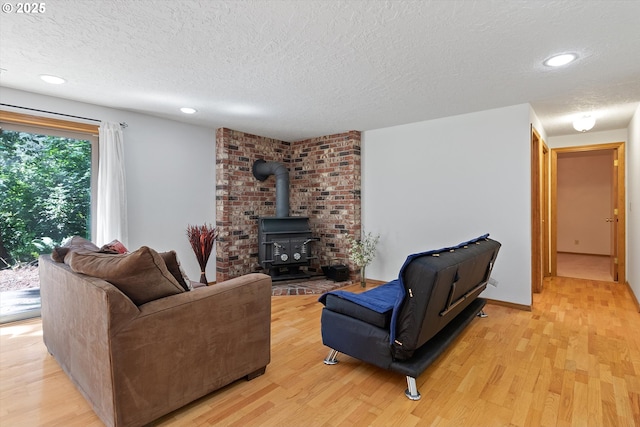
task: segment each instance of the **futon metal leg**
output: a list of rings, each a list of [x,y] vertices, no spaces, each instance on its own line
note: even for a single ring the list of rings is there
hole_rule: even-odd
[[[483,318],[488,317],[488,315],[483,311],[485,310],[481,310],[478,314],[478,317]]]
[[[405,390],[405,394],[410,400],[414,400],[415,401],[420,399],[421,397],[420,393],[418,392],[415,378],[408,376],[406,376],[408,388]]]
[[[339,352],[333,349],[331,349],[328,355],[324,360],[324,364],[329,365],[334,365],[338,363],[337,356]]]

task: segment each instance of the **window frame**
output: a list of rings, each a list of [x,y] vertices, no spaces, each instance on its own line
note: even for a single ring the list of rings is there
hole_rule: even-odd
[[[87,140],[91,142],[91,203],[90,207],[91,223],[91,227],[90,234],[92,238],[96,235],[97,221],[96,215],[97,201],[97,189],[99,158],[99,125],[83,123],[25,114],[3,110],[0,110],[0,129],[5,129],[15,131],[21,131],[31,133],[37,133],[74,139]]]

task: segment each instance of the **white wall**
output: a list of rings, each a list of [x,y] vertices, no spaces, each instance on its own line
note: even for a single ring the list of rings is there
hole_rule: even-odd
[[[629,125],[628,130],[626,153],[627,177],[627,257],[627,280],[636,296],[636,300],[640,301],[640,105],[634,115]]]
[[[489,286],[483,295],[487,298],[531,306],[530,118],[532,113],[528,103],[515,106],[363,132],[362,157],[363,226],[365,230],[382,234],[376,257],[367,270],[368,278],[387,281],[395,279],[402,264],[409,254],[451,245],[487,233],[503,244],[492,277],[499,282],[497,287]]]
[[[582,146],[611,143],[622,142],[627,140],[627,129],[619,129],[608,131],[578,133],[560,136],[550,137],[547,143],[550,149],[567,147]]]
[[[4,88],[0,90],[0,98],[2,103],[115,122],[125,122],[129,125],[124,131],[129,233],[128,249],[133,250],[144,245],[160,251],[175,249],[189,279],[198,281],[200,269],[186,237],[187,224],[215,223],[215,130],[137,113]],[[206,269],[208,280],[215,280],[215,256],[211,257]],[[47,115],[16,109],[12,111],[35,115]],[[52,115],[51,118],[68,119]]]

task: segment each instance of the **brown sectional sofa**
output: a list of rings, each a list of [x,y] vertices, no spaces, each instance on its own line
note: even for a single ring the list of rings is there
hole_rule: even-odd
[[[138,426],[146,424],[209,393],[244,377],[250,379],[263,373],[270,360],[271,277],[263,274],[250,274],[220,283],[156,299],[138,306],[114,285],[102,279],[75,272],[66,263],[54,262],[50,256],[41,256],[39,266],[41,289],[43,337],[47,348],[92,406],[95,412],[107,426]]]

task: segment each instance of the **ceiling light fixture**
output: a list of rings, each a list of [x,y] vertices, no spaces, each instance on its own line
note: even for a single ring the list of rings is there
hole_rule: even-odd
[[[40,75],[40,78],[44,81],[51,84],[62,84],[66,82],[66,80],[60,77],[55,76],[51,75]]]
[[[573,125],[574,129],[580,132],[585,132],[590,130],[594,127],[595,123],[595,118],[589,115],[585,115],[573,121]]]
[[[189,107],[183,107],[179,110],[185,114],[193,114],[197,112],[197,110],[193,108]]]
[[[561,54],[555,55],[545,60],[543,63],[545,66],[554,67],[560,67],[569,64],[577,59],[578,55],[574,53],[565,53]]]

